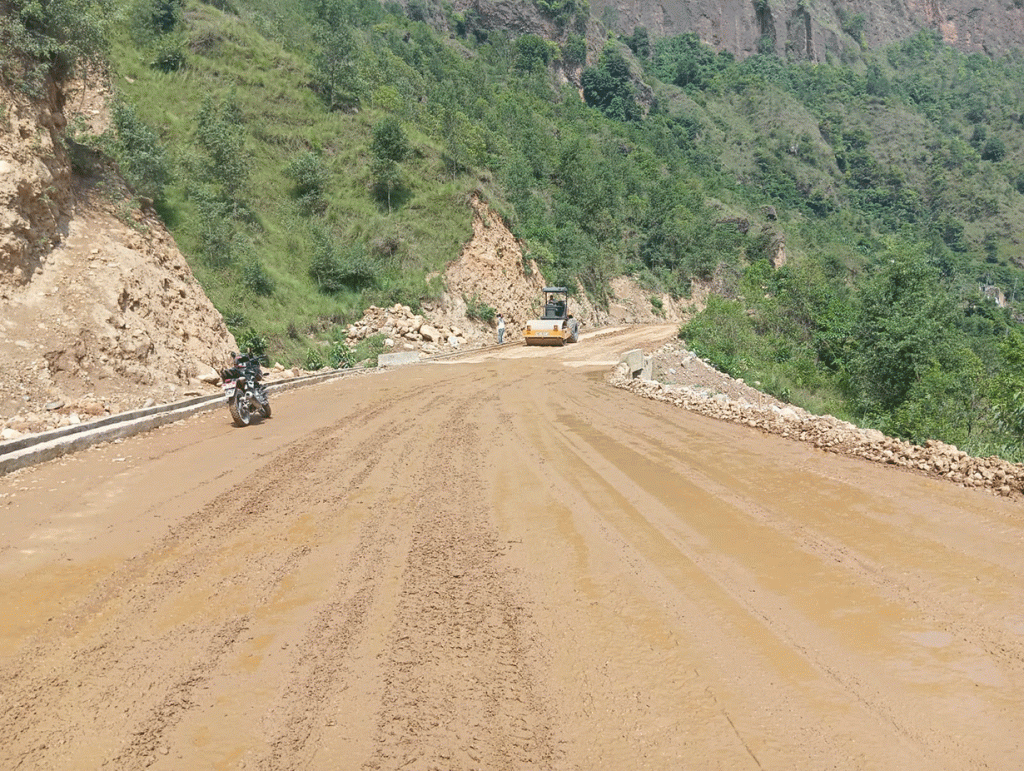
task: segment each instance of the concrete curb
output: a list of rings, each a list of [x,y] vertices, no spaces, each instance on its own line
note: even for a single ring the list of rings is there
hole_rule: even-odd
[[[98,420],[61,428],[25,437],[0,445],[0,476],[25,467],[43,462],[102,443],[124,438],[207,411],[223,407],[226,399],[220,393],[113,415]],[[267,390],[273,393],[363,373],[376,372],[369,369],[347,369],[301,376],[267,384]]]

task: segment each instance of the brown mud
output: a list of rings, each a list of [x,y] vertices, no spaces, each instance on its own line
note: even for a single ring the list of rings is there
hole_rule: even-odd
[[[668,326],[589,336],[564,350],[514,347],[449,364],[416,366],[279,394],[272,419],[236,430],[225,409],[0,478],[0,769],[892,769],[1010,769],[1024,766],[1024,524],[1019,503],[695,414],[612,388],[605,379],[620,350],[657,343],[675,330]]]

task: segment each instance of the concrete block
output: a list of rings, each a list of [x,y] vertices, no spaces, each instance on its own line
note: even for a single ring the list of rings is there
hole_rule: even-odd
[[[654,379],[654,360],[652,356],[644,356],[642,367],[639,377],[640,379],[649,381]]]
[[[644,357],[642,349],[634,349],[621,354],[620,362],[625,363],[628,367],[630,371],[631,377],[636,378],[642,372],[644,365]]]
[[[380,354],[378,357],[378,367],[394,367],[420,362],[420,356],[418,351],[409,351],[387,354]]]

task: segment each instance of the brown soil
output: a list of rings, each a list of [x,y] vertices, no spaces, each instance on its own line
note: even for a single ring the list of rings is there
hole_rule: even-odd
[[[84,90],[70,94],[62,108],[55,88],[47,101],[32,101],[0,84],[0,441],[159,402],[170,402],[189,395],[214,392],[211,364],[220,364],[236,346],[219,313],[211,304],[155,211],[145,202],[134,200],[109,163],[85,150],[78,174],[72,174],[71,158],[65,148],[64,130],[69,118],[83,117],[102,130],[107,93]]]
[[[414,366],[284,393],[275,399],[273,419],[235,430],[224,410],[0,478],[0,767],[15,769],[879,769],[1013,769],[1024,764],[1023,526],[1019,504],[710,418],[611,388],[605,377],[622,349],[657,346],[675,330],[667,326],[591,334],[567,349],[507,348],[453,364]]]

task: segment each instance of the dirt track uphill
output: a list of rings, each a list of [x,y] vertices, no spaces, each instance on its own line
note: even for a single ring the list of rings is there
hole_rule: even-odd
[[[288,392],[275,399],[273,419],[236,430],[225,409],[0,478],[0,769],[374,769],[615,769],[875,769],[1018,769],[1024,767],[1024,528],[1019,504],[702,417],[612,388],[603,379],[619,351],[667,338],[671,327],[596,333],[565,349],[510,347],[454,363],[413,366]]]

